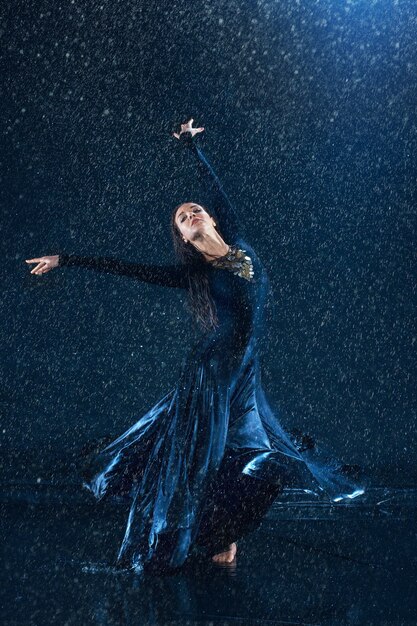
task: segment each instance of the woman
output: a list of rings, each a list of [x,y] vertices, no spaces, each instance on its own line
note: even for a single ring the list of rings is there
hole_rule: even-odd
[[[109,273],[121,274],[159,285],[187,290],[191,314],[204,331],[183,364],[177,384],[130,429],[104,449],[97,459],[103,466],[86,485],[97,496],[127,494],[132,500],[126,532],[118,557],[118,565],[137,568],[149,565],[165,568],[180,567],[193,549],[203,548],[217,563],[229,563],[235,560],[238,539],[257,526],[273,501],[286,485],[296,485],[326,492],[334,502],[364,493],[344,475],[341,465],[324,458],[310,445],[303,447],[284,432],[269,405],[261,384],[258,345],[263,328],[268,279],[265,269],[253,249],[241,236],[237,215],[195,137],[204,128],[193,128],[191,118],[175,135],[195,156],[212,193],[211,210],[192,202],[183,203],[172,212],[171,230],[178,263],[164,266],[129,263],[106,257],[83,257],[65,254],[29,259],[27,263],[38,263],[30,273],[41,275],[58,266],[81,266]]]

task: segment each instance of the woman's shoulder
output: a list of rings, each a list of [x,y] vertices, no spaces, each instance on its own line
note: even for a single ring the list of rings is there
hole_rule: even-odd
[[[236,241],[235,245],[241,249],[246,252],[247,255],[251,257],[253,264],[257,266],[259,271],[260,268],[264,274],[266,273],[266,269],[264,264],[253,247],[245,238],[239,237]]]
[[[182,267],[183,271],[190,277],[201,275],[207,271],[207,263],[202,261],[200,262],[188,263],[180,264],[179,267]]]
[[[254,255],[256,255],[255,251],[249,242],[244,238],[240,236],[235,238],[233,243],[230,245],[233,245],[246,251]]]

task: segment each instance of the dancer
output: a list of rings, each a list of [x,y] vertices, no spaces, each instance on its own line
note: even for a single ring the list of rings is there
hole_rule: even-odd
[[[181,566],[193,551],[204,550],[216,563],[230,563],[236,559],[237,540],[255,528],[284,487],[294,485],[317,492],[321,491],[334,501],[355,497],[365,490],[347,477],[341,464],[324,456],[302,437],[296,441],[281,426],[268,401],[261,383],[259,339],[263,331],[268,278],[262,262],[241,233],[237,214],[199,143],[204,128],[194,128],[192,118],[173,136],[193,154],[211,193],[211,200],[206,207],[191,201],[182,203],[172,211],[171,232],[178,262],[170,265],[153,265],[124,262],[110,257],[95,257],[64,254],[28,259],[26,263],[37,263],[30,273],[41,275],[56,267],[81,267],[127,276],[156,285],[187,290],[189,311],[202,330],[202,335],[183,362],[177,384],[132,427],[104,449],[97,458],[100,468],[85,485],[97,496],[126,495],[131,501],[128,523],[117,561],[120,566],[141,569],[145,566],[169,569]]]

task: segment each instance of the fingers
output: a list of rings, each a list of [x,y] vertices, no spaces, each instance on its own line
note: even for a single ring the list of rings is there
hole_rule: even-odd
[[[44,257],[39,257],[41,258],[35,258],[26,260],[26,263],[37,263],[37,265],[32,269],[30,273],[32,274],[41,275],[51,270],[52,268],[50,264]]]
[[[40,263],[37,266],[31,270],[31,274],[37,274],[37,275],[45,273],[51,269],[49,265],[45,262],[44,261]]]
[[[37,265],[31,270],[31,274],[37,274],[41,273],[42,268],[46,265],[44,264],[46,263],[42,262]]]
[[[189,121],[184,124],[181,124],[181,129],[180,133],[172,133],[175,138],[180,139],[180,135],[186,132],[190,132],[193,137],[196,133],[202,132],[206,129],[204,127],[194,128],[192,126],[194,120],[192,117]]]

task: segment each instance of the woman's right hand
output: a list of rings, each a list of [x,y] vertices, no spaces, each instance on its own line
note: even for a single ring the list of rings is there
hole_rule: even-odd
[[[37,258],[26,260],[26,263],[37,263],[37,265],[31,270],[31,274],[35,274],[40,275],[44,274],[54,268],[58,267],[59,259],[59,255],[55,255],[51,256],[44,256]]]

